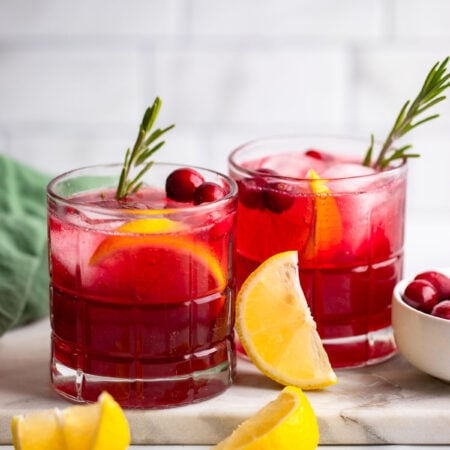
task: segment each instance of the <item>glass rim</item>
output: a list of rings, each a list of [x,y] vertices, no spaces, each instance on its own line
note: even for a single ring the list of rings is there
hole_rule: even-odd
[[[123,166],[123,163],[114,163],[96,164],[78,167],[67,171],[53,177],[48,183],[46,187],[46,193],[48,198],[70,207],[71,206],[81,209],[113,216],[129,217],[138,216],[141,218],[148,216],[185,214],[191,211],[195,212],[211,210],[215,210],[219,205],[228,203],[236,199],[237,201],[238,187],[236,181],[228,175],[213,169],[206,168],[201,166],[159,161],[155,161],[152,166],[158,166],[173,167],[173,170],[181,168],[189,168],[212,174],[226,181],[230,191],[224,196],[216,200],[195,205],[190,203],[185,206],[180,202],[180,206],[170,208],[140,209],[136,209],[116,208],[83,203],[84,202],[78,202],[72,198],[59,194],[55,191],[55,187],[58,183],[70,178],[70,176],[84,173],[89,171],[103,168],[112,170],[117,169],[118,177]],[[152,168],[149,168],[150,173]]]
[[[229,168],[243,175],[253,176],[264,176],[290,182],[310,182],[311,178],[304,178],[289,176],[278,174],[263,175],[257,170],[246,168],[235,160],[236,156],[244,151],[266,143],[274,143],[279,144],[283,142],[292,142],[309,139],[314,140],[321,140],[345,142],[346,141],[366,143],[367,147],[370,142],[365,138],[356,136],[338,135],[310,134],[288,134],[284,135],[276,135],[261,137],[247,141],[240,145],[230,152],[228,159]],[[366,179],[389,175],[395,176],[404,172],[407,168],[407,158],[405,158],[397,165],[391,166],[381,171],[377,171],[373,173],[353,176],[321,178],[319,179],[335,182],[352,179]],[[374,144],[378,146],[382,146],[382,142],[375,140]],[[334,154],[332,148],[330,153]],[[270,148],[267,152],[270,153]]]

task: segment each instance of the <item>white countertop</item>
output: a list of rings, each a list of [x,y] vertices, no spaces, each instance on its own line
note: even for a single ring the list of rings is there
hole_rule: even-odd
[[[398,355],[387,362],[366,368],[337,371],[339,382],[335,385],[320,391],[306,392],[316,414],[320,431],[320,441],[322,445],[411,444],[425,445],[436,444],[450,444],[450,385],[416,370]],[[282,387],[264,376],[249,362],[239,359],[235,384],[224,393],[212,399],[192,405],[160,410],[125,410],[130,427],[133,444],[152,445],[211,445],[223,439],[244,420],[278,395]],[[47,319],[5,334],[0,341],[0,445],[11,444],[10,423],[13,415],[33,410],[56,407],[64,408],[71,404],[53,392],[49,382],[49,347],[50,327]]]

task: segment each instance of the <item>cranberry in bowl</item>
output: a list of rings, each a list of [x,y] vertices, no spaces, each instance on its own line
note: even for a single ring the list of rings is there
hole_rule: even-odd
[[[394,332],[394,338],[399,351],[405,359],[418,369],[430,375],[450,383],[450,296],[448,296],[448,288],[450,284],[450,267],[434,270],[424,271],[413,278],[400,281],[394,289],[392,304],[392,324]]]

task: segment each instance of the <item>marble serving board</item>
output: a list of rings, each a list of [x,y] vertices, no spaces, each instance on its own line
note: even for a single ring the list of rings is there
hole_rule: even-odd
[[[306,392],[318,418],[321,444],[450,444],[450,385],[416,370],[398,355],[390,360],[375,366],[358,369],[337,371],[339,383],[322,391]],[[213,444],[224,438],[241,422],[277,396],[282,387],[262,375],[248,362],[239,359],[236,382],[229,390],[213,399],[189,406],[160,410],[127,410],[126,415],[129,421],[133,444]],[[12,415],[32,410],[56,407],[64,408],[71,404],[54,393],[49,383],[49,339],[50,331],[47,319],[10,332],[0,338],[0,444],[11,444],[10,424]]]

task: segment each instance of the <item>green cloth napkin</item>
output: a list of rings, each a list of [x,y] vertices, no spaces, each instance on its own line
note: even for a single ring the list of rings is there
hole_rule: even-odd
[[[0,336],[13,327],[33,321],[48,314],[49,294],[49,287],[47,237],[46,187],[49,177],[25,165],[0,154]]]

